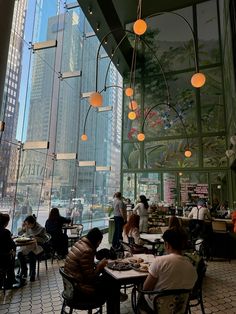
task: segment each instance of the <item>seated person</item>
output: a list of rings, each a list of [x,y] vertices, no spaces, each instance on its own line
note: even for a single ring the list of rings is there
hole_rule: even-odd
[[[15,255],[16,247],[14,241],[13,241],[11,236],[11,232],[7,229],[6,228],[9,222],[10,218],[8,214],[4,214],[0,213],[0,268],[8,270],[6,272],[7,279],[6,280],[6,288],[13,288],[15,283],[16,283],[14,270],[15,266]]]
[[[187,233],[183,227],[181,226],[179,218],[175,216],[171,216],[169,219],[169,223],[168,228],[171,229],[169,228],[174,228],[178,230],[180,232],[181,232],[183,239],[183,245],[182,249],[187,249],[188,245],[188,237]]]
[[[101,275],[104,268],[108,262],[105,258],[100,261],[96,264],[95,259],[96,251],[100,244],[102,240],[103,236],[101,231],[97,228],[94,228],[89,231],[87,235],[78,240],[71,249],[68,254],[65,261],[64,270],[69,276],[73,277],[78,284],[79,288],[78,293],[78,298],[86,302],[91,300],[91,297],[94,300],[107,300],[107,306],[109,309],[109,304],[112,304],[115,296],[119,293],[120,286],[115,281],[110,279],[105,273]]]
[[[30,281],[35,281],[36,263],[38,253],[39,254],[44,251],[43,250],[42,246],[47,239],[46,235],[46,231],[44,227],[43,227],[38,223],[36,221],[35,217],[30,215],[31,216],[27,216],[22,225],[22,229],[19,231],[19,235],[23,235],[27,237],[30,237],[35,238],[36,242],[30,245],[22,246],[18,254],[18,258],[20,263],[21,269],[21,273],[20,275],[23,280],[27,278],[27,262],[26,258],[27,256],[29,260],[30,270]]]
[[[150,265],[149,269],[149,273],[143,285],[143,289],[148,291],[157,290],[159,291],[173,289],[192,289],[197,279],[197,274],[196,270],[192,264],[189,259],[182,255],[182,235],[176,228],[172,228],[165,231],[163,235],[164,244],[167,255],[160,256],[156,258],[154,262]],[[138,303],[139,308],[147,313],[153,313],[153,300],[155,295],[145,295],[145,298],[141,297]]]
[[[67,255],[68,251],[68,236],[63,232],[62,228],[63,224],[70,223],[72,219],[64,217],[60,215],[58,208],[52,208],[50,212],[49,216],[45,224],[46,231],[51,235],[51,239],[50,241],[53,248],[59,256],[63,258]]]
[[[132,214],[129,218],[129,219],[127,223],[124,227],[124,240],[128,242],[128,243],[132,245],[132,252],[133,254],[138,253],[147,253],[148,251],[148,249],[144,247],[143,246],[144,242],[140,239],[139,224],[140,220],[140,216],[136,214]]]

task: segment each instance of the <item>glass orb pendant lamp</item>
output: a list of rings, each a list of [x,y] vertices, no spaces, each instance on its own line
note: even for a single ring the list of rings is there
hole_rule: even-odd
[[[130,97],[133,96],[133,89],[131,87],[127,87],[129,88],[126,88],[125,92],[126,96]]]
[[[128,114],[128,118],[131,120],[135,120],[136,118],[136,113],[134,111],[130,111]]]
[[[190,158],[192,156],[192,152],[188,149],[186,149],[184,153],[185,157]]]
[[[145,134],[143,133],[139,133],[137,136],[138,141],[140,141],[141,142],[145,140]]]
[[[205,83],[206,82],[206,78],[204,74],[199,72],[198,72],[194,74],[191,79],[191,83],[193,87],[198,88],[202,87]]]
[[[88,138],[86,134],[82,134],[81,137],[82,142],[83,141],[87,141]]]
[[[89,100],[89,102],[91,106],[95,107],[99,107],[102,106],[103,100],[103,99],[102,95],[98,92],[94,92],[90,95]]]
[[[133,25],[133,30],[136,35],[142,35],[146,32],[147,28],[147,25],[145,21],[141,19],[138,19]]]
[[[132,100],[129,104],[129,109],[132,110],[136,110],[138,107],[138,105],[136,101],[134,100]]]

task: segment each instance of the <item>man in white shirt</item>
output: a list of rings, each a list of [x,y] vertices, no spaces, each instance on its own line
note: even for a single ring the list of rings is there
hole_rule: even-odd
[[[149,274],[145,281],[143,286],[143,290],[157,290],[159,291],[173,289],[192,289],[197,279],[197,274],[196,270],[188,258],[182,255],[182,251],[183,243],[182,234],[176,228],[172,228],[165,231],[163,235],[164,244],[167,255],[160,256],[156,258],[154,262],[150,265],[149,270]],[[153,307],[153,300],[156,295],[145,295],[145,299],[140,299],[138,304],[141,310],[143,310],[147,313],[152,313]]]
[[[202,220],[208,219],[211,220],[211,216],[209,211],[207,207],[206,206],[205,201],[203,199],[199,199],[197,203],[197,207],[193,207],[191,211],[188,216],[188,218]]]

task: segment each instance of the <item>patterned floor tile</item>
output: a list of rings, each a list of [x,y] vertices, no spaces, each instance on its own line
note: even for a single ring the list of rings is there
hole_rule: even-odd
[[[56,314],[60,314],[62,303],[61,290],[62,292],[62,281],[59,272],[59,267],[63,265],[63,261],[54,261],[53,265],[48,261],[48,272],[45,268],[45,263],[41,263],[40,268],[40,277],[33,283],[28,282],[27,285],[17,290],[7,290],[5,297],[0,290],[0,314],[23,314],[27,313],[32,314],[45,314],[49,313]],[[208,264],[207,271],[203,286],[203,295],[205,310],[206,314],[218,314],[222,313],[227,314],[236,314],[236,260],[232,260],[231,262],[220,260],[209,261]],[[130,295],[129,298],[126,302],[121,303],[121,314],[129,314],[133,313],[131,306]],[[199,306],[191,309],[191,314],[202,314]],[[84,314],[87,312],[85,311],[75,311],[72,313]],[[106,308],[104,305],[104,314],[106,314]],[[130,294],[130,290],[128,290],[128,294]]]

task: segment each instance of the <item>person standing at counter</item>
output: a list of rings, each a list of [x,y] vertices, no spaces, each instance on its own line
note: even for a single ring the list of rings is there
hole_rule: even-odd
[[[148,210],[149,206],[148,201],[145,195],[140,195],[138,204],[134,207],[133,212],[134,214],[138,214],[140,217],[139,231],[144,233],[148,232]]]
[[[197,203],[197,206],[192,208],[191,212],[189,213],[188,218],[193,219],[201,220],[205,220],[207,219],[212,220],[211,214],[206,206],[206,204],[204,200],[203,199],[199,199]]]
[[[199,238],[207,238],[205,222],[203,222],[207,219],[212,220],[212,218],[208,208],[207,207],[205,202],[203,199],[199,199],[197,203],[197,206],[192,208],[192,209],[188,216],[191,220],[189,222],[189,229],[190,233],[191,241],[193,241]]]
[[[122,199],[122,195],[121,192],[116,192],[114,196],[113,206],[114,210],[114,215],[115,229],[112,242],[112,245],[115,249],[120,247],[120,240],[124,239],[123,238],[122,236],[123,228],[123,227],[127,220],[127,215],[126,206]]]

